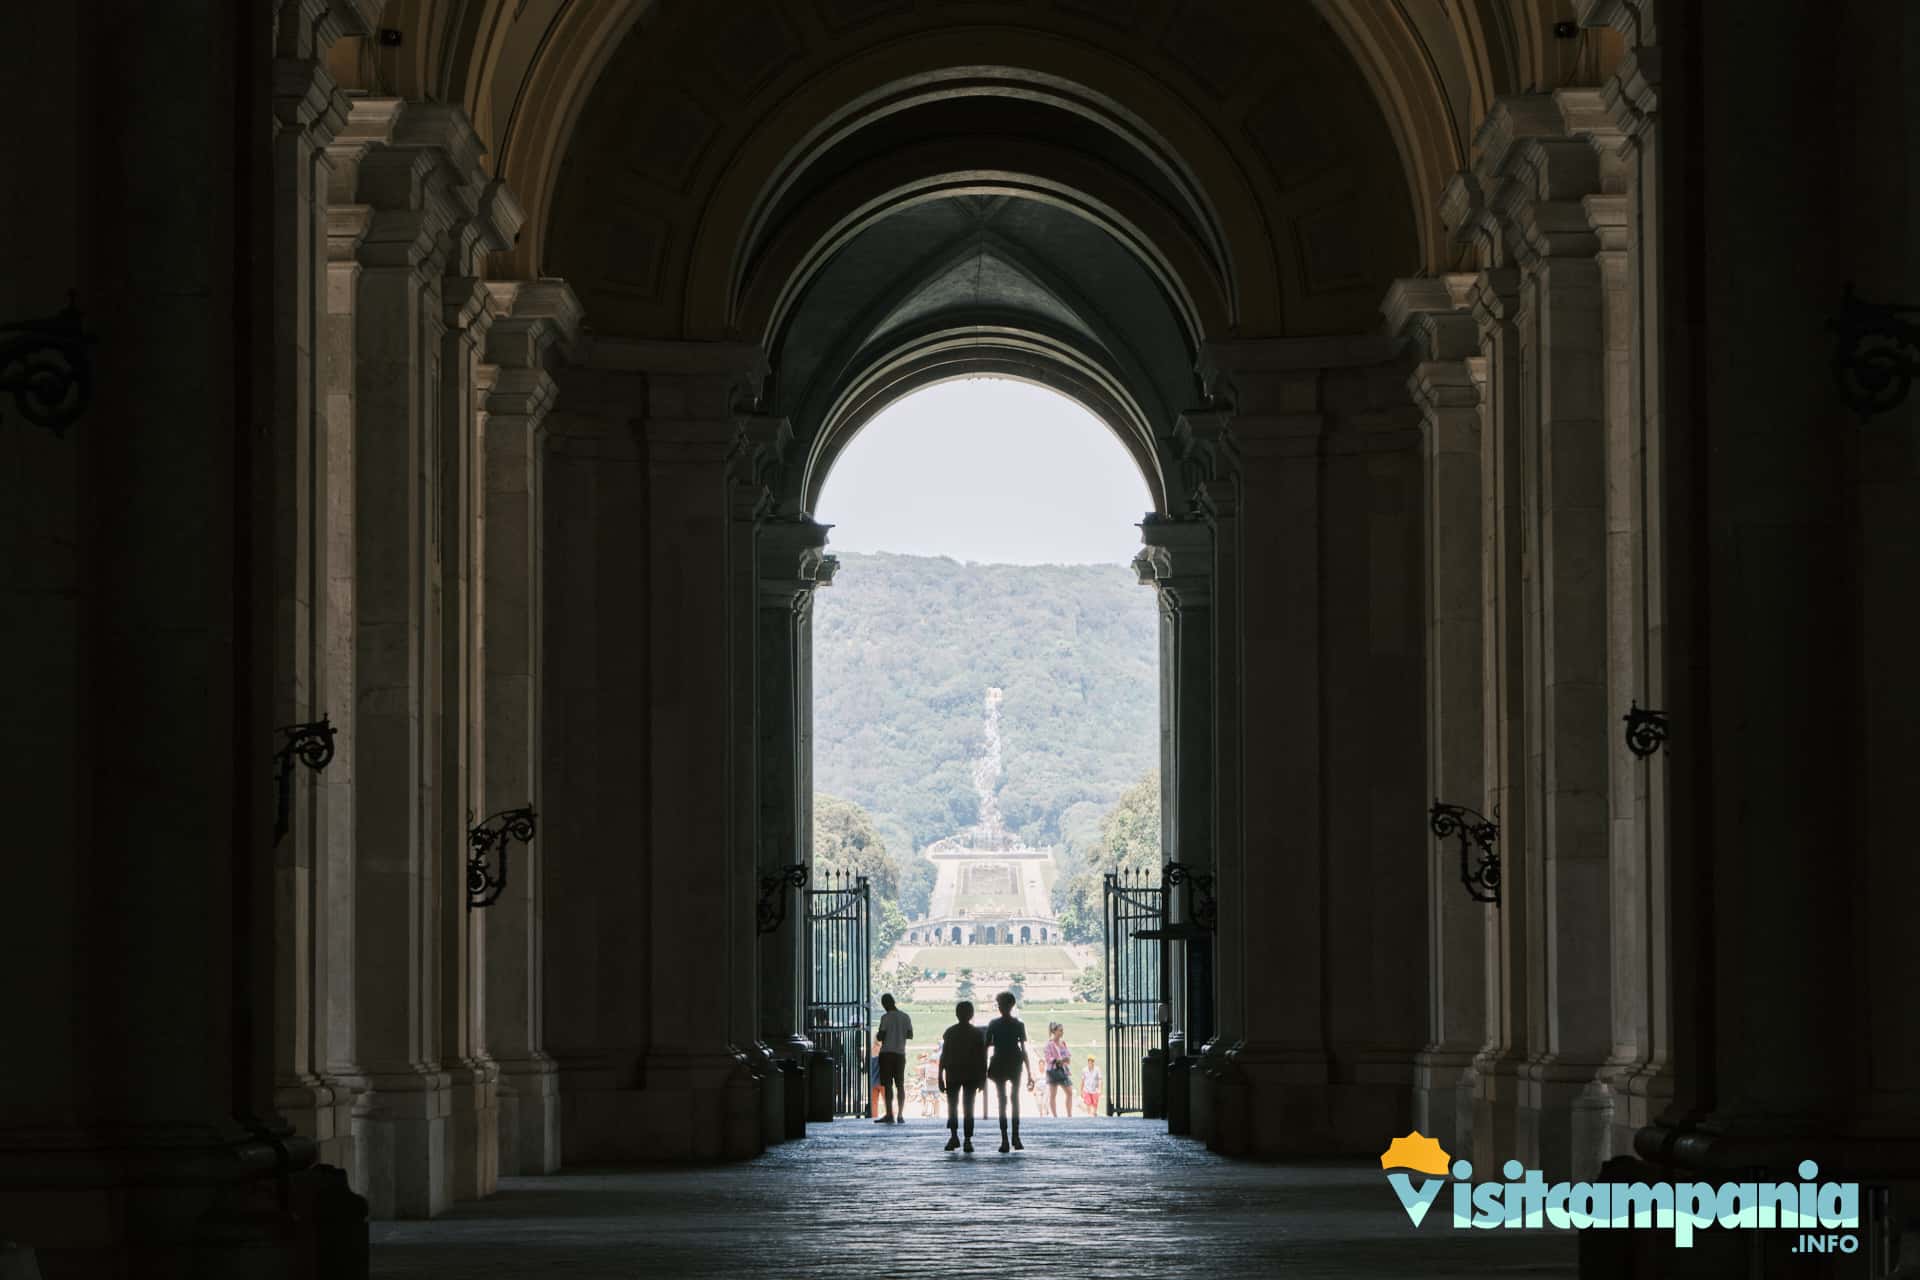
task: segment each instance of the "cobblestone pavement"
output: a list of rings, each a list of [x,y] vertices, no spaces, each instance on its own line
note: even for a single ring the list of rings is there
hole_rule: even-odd
[[[917,1117],[901,1127],[843,1120],[741,1165],[570,1172],[547,1178],[505,1178],[500,1194],[429,1222],[374,1223],[372,1275],[388,1280],[495,1280],[552,1276],[575,1280],[669,1277],[928,1278],[1036,1276],[1051,1280],[1197,1276],[1266,1277],[1572,1277],[1576,1250],[1572,1233],[1454,1231],[1441,1204],[1415,1232],[1377,1167],[1362,1162],[1267,1164],[1221,1159],[1190,1140],[1169,1138],[1160,1124],[1134,1120],[1028,1121],[1025,1152],[999,1156],[997,1128],[978,1131],[974,1156],[943,1153],[944,1125]]]

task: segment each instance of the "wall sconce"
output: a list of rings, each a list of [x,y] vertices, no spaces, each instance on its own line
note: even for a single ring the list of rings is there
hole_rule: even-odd
[[[276,809],[274,828],[274,846],[278,845],[290,829],[292,772],[295,758],[317,773],[324,770],[334,757],[336,730],[324,714],[319,720],[282,727],[277,731],[286,737],[275,753]]]
[[[60,435],[81,416],[91,399],[92,370],[88,348],[97,339],[83,331],[80,313],[69,294],[69,305],[55,315],[0,326],[0,393],[11,393],[16,409],[26,420]]]
[[[764,935],[776,932],[784,922],[788,911],[788,894],[782,890],[787,887],[799,889],[807,883],[810,871],[805,864],[795,863],[781,868],[776,874],[760,877],[757,913],[757,933]]]
[[[1920,307],[1865,302],[1856,298],[1850,281],[1845,287],[1840,313],[1829,327],[1837,335],[1832,369],[1843,400],[1858,414],[1862,422],[1875,415],[1895,409],[1904,402],[1920,369],[1920,326],[1909,317],[1920,317]]]
[[[1668,737],[1667,716],[1663,711],[1638,708],[1637,700],[1630,703],[1630,711],[1623,718],[1625,725],[1625,737],[1628,748],[1637,758],[1646,759],[1658,750]]]
[[[534,837],[536,813],[531,806],[500,811],[468,830],[469,860],[467,872],[468,910],[494,905],[508,883],[510,844],[515,840],[528,845]],[[498,850],[497,866],[491,864],[491,855]]]
[[[1457,838],[1460,851],[1460,872],[1462,881],[1474,901],[1498,906],[1501,876],[1500,857],[1495,848],[1499,831],[1498,825],[1471,808],[1444,803],[1436,799],[1430,811],[1430,827],[1437,838]],[[1477,861],[1472,855],[1477,847]]]

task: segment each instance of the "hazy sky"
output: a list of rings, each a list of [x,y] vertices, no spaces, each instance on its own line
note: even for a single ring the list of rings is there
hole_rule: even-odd
[[[843,451],[826,480],[814,517],[833,526],[828,551],[889,551],[994,563],[1126,563],[1140,548],[1137,524],[1150,507],[1149,493],[1136,465],[1105,425],[1077,404],[1044,388],[1004,379],[979,378],[943,383],[905,397],[877,415]]]

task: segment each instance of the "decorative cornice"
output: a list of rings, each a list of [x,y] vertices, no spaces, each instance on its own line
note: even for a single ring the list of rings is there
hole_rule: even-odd
[[[536,281],[487,281],[485,285],[494,322],[488,334],[487,362],[507,367],[543,368],[554,355],[564,356],[578,338],[583,312],[576,295],[564,280],[544,279]]]
[[[1194,516],[1174,518],[1151,515],[1140,524],[1143,547],[1132,562],[1141,583],[1157,587],[1165,602],[1178,609],[1206,606],[1212,599],[1213,555],[1213,531],[1204,519]]]
[[[1389,333],[1409,343],[1418,360],[1458,360],[1478,351],[1478,333],[1471,314],[1471,299],[1477,277],[1474,273],[1450,273],[1444,276],[1396,280],[1390,287],[1381,309],[1387,320]]]
[[[1591,28],[1609,27],[1625,36],[1630,47],[1654,44],[1658,38],[1656,19],[1658,0],[1572,0],[1572,7],[1579,26]]]
[[[1657,117],[1661,59],[1658,47],[1642,47],[1629,52],[1618,65],[1615,72],[1601,88],[1602,102],[1612,117],[1616,127],[1631,145],[1637,145]]]
[[[758,530],[756,555],[761,604],[776,608],[797,606],[801,598],[817,588],[830,584],[839,562],[825,550],[831,526],[818,523],[806,515],[768,518],[762,521]]]

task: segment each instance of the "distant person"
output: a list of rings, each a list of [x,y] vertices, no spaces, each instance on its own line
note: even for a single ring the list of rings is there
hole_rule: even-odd
[[[939,1091],[938,1084],[939,1067],[937,1052],[927,1052],[920,1055],[919,1082],[919,1093],[922,1117],[931,1117],[935,1115],[935,1106]]]
[[[885,1011],[880,1021],[877,1042],[879,1049],[877,1060],[878,1081],[883,1091],[885,1114],[875,1118],[876,1123],[904,1123],[905,1092],[904,1077],[907,1044],[914,1032],[910,1016],[897,1008],[894,996],[888,993],[881,996],[881,1003]]]
[[[999,1111],[1001,1136],[1000,1153],[1023,1149],[1019,1132],[1019,1082],[1024,1072],[1030,1087],[1032,1082],[1023,1021],[1011,1015],[1016,1001],[1011,992],[1002,992],[995,998],[1000,1014],[986,1027],[986,1043],[992,1057],[986,1072],[993,1085]],[[1009,1105],[1009,1084],[1014,1085]],[[1011,1135],[1009,1139],[1009,1117],[1011,1121]]]
[[[970,1001],[960,1001],[956,1006],[957,1022],[944,1032],[940,1057],[940,1085],[947,1098],[950,1138],[944,1150],[951,1151],[962,1146],[960,1115],[963,1103],[965,1127],[964,1151],[972,1154],[976,1099],[986,1079],[987,1059],[986,1044],[979,1028],[973,1026],[974,1007]]]
[[[1072,1116],[1073,1084],[1071,1073],[1072,1054],[1064,1039],[1064,1026],[1058,1022],[1049,1022],[1049,1039],[1043,1049],[1047,1090],[1047,1107],[1049,1116],[1058,1117],[1056,1090],[1065,1098],[1067,1119]]]
[[[1089,1055],[1086,1060],[1086,1067],[1081,1079],[1082,1099],[1090,1115],[1098,1116],[1099,1112],[1099,1103],[1102,1090],[1103,1080],[1094,1056]]]

